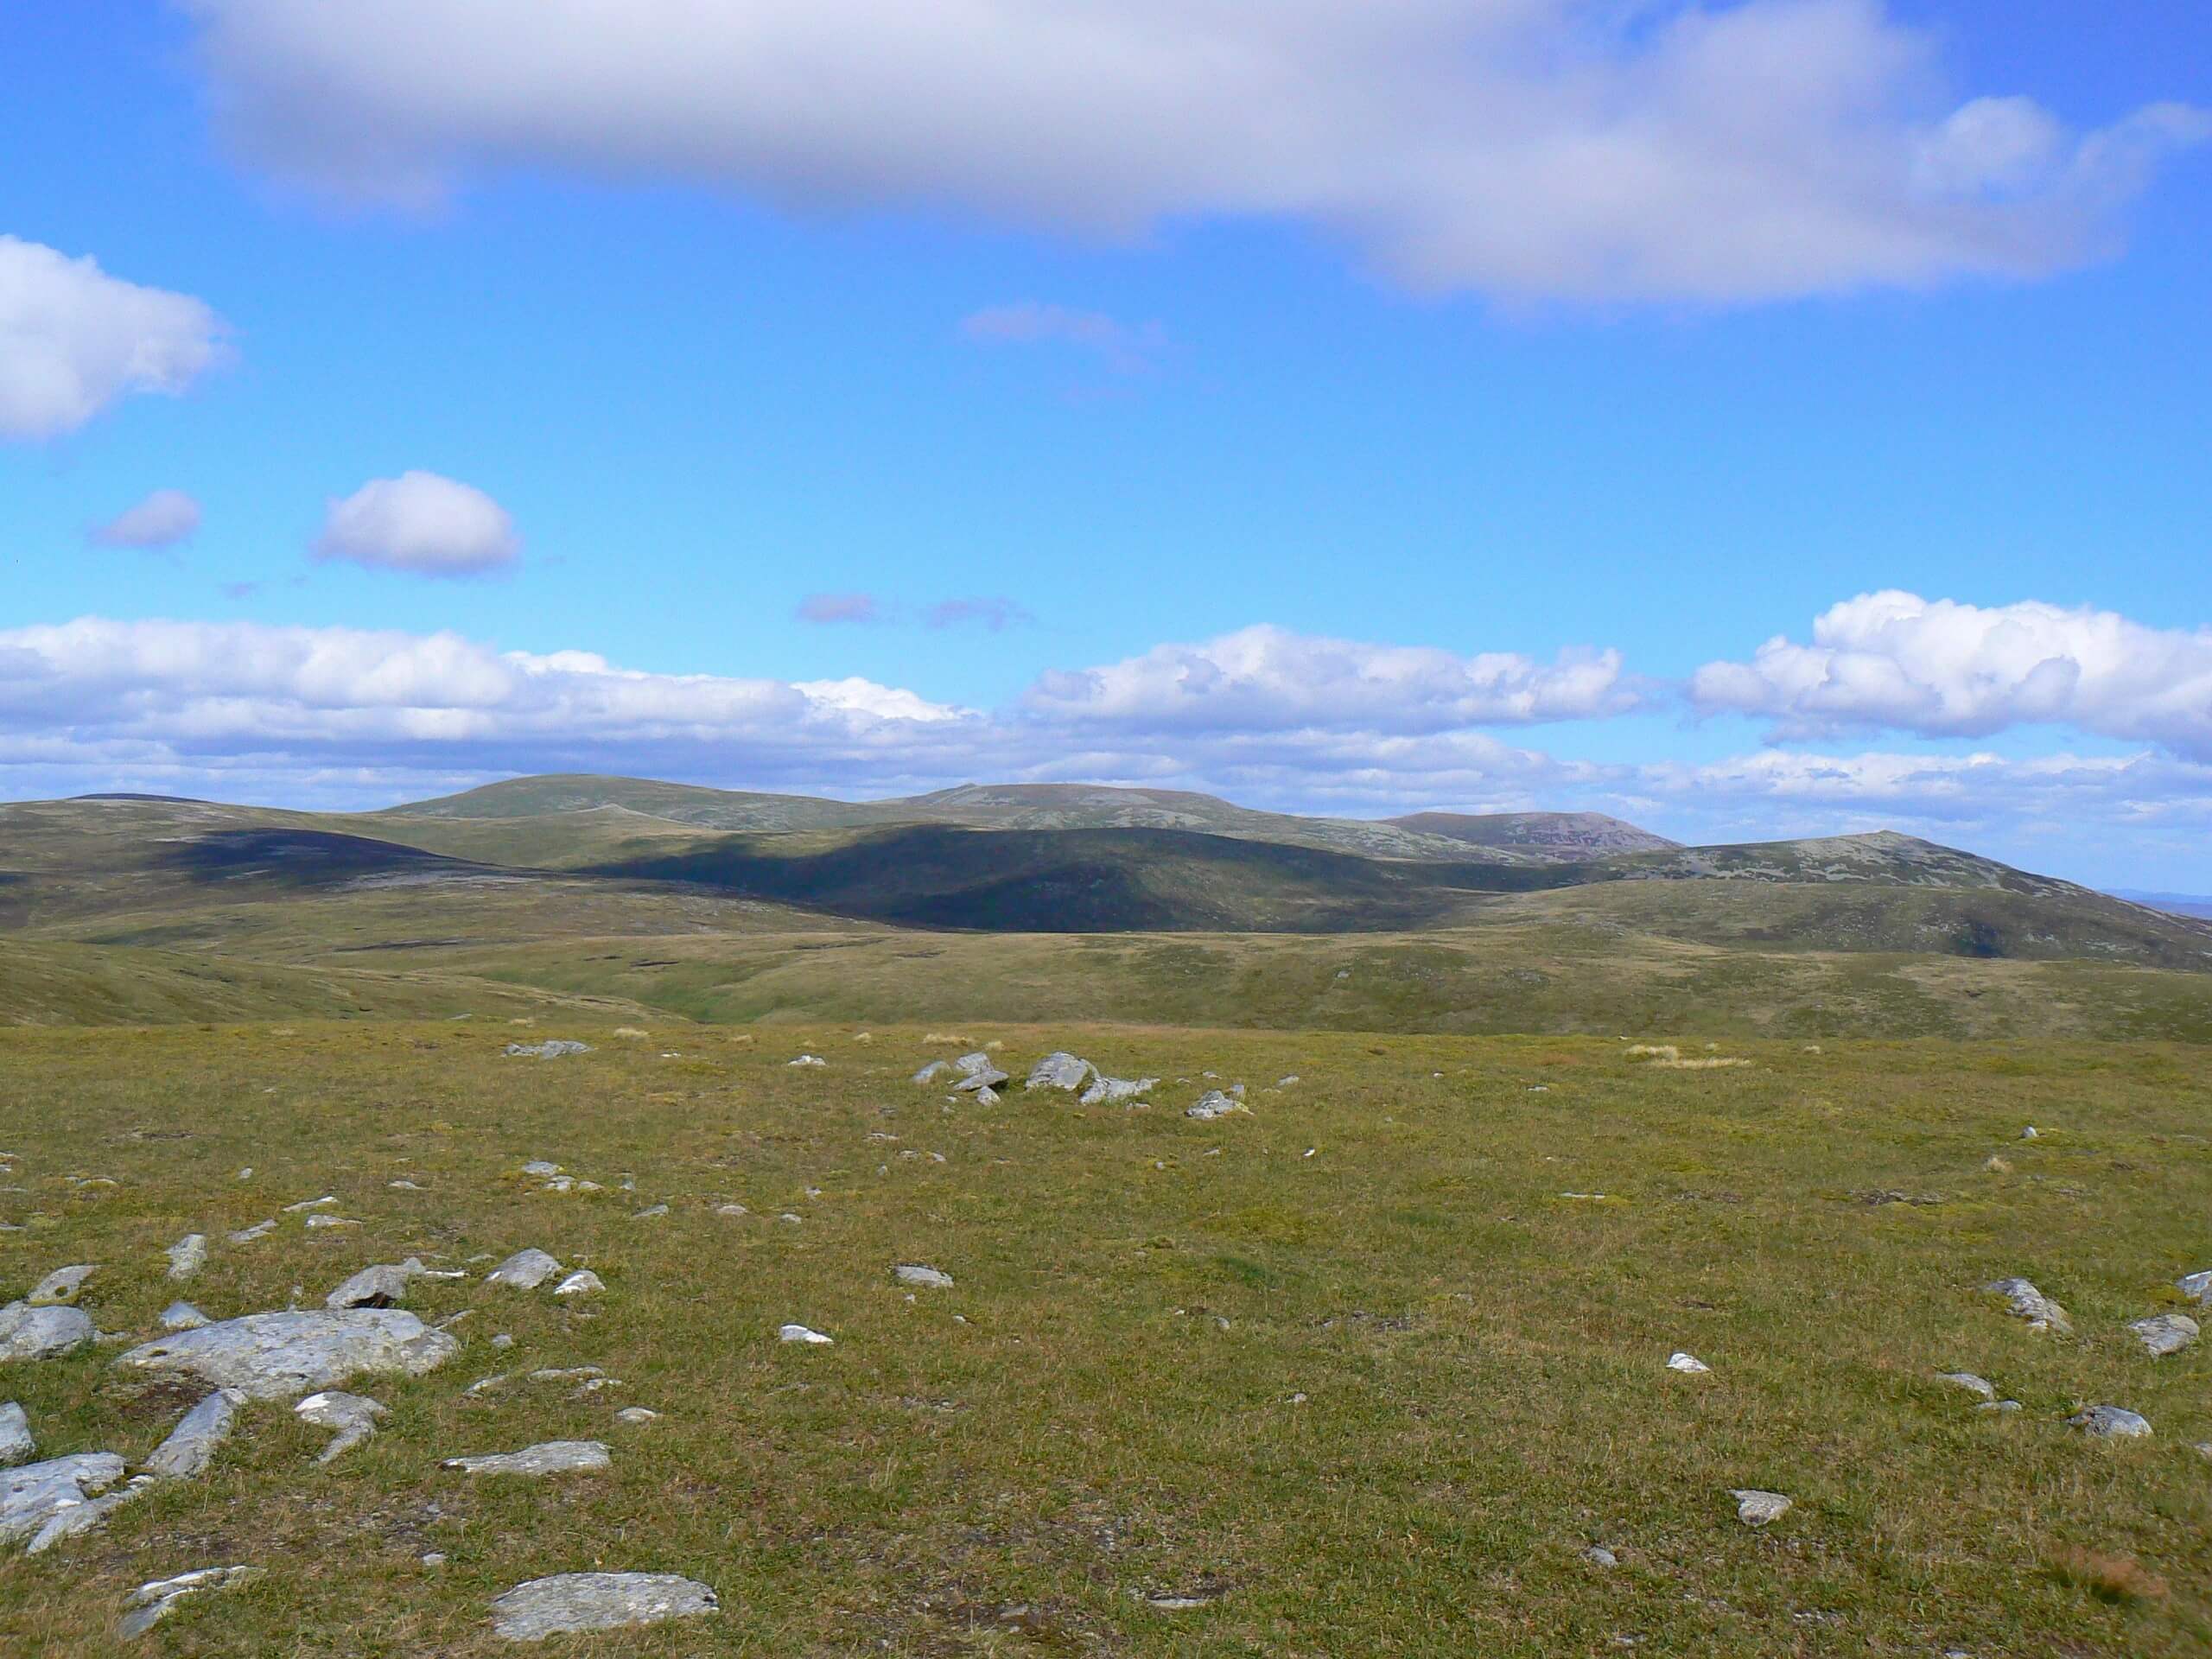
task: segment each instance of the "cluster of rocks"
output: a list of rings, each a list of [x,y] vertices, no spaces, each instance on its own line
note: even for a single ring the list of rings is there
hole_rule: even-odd
[[[510,1043],[504,1049],[504,1056],[553,1059],[593,1052],[590,1046],[579,1041],[566,1039],[549,1039],[534,1045]]]

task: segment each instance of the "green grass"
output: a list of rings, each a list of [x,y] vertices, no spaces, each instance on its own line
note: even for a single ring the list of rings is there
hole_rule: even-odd
[[[665,1023],[632,1040],[573,1010],[521,1029],[486,1010],[478,1021],[0,1032],[0,1146],[17,1156],[0,1205],[1,1291],[72,1261],[102,1262],[86,1299],[104,1329],[143,1334],[171,1296],[160,1251],[186,1230],[219,1241],[191,1296],[217,1317],[309,1300],[359,1266],[416,1252],[453,1264],[537,1243],[606,1277],[607,1294],[581,1308],[461,1283],[419,1287],[426,1317],[472,1308],[459,1359],[426,1377],[363,1383],[392,1411],[381,1437],[331,1468],[281,1403],[257,1407],[210,1473],[127,1505],[103,1534],[0,1567],[0,1653],[109,1654],[121,1594],[141,1580],[240,1560],[273,1569],[254,1586],[187,1603],[140,1650],[207,1656],[489,1654],[488,1598],[525,1577],[598,1567],[690,1573],[721,1592],[718,1620],[548,1649],[578,1654],[1369,1656],[1598,1654],[1633,1635],[1642,1653],[2154,1655],[2199,1651],[2211,1637],[2212,1467],[2190,1445],[2212,1437],[2204,1350],[2153,1363],[2123,1332],[2202,1260],[2212,1057],[2193,1046],[1775,1041],[1731,1046],[1751,1067],[1698,1073],[1637,1066],[1611,1039],[963,1025],[1019,1059],[1066,1045],[1117,1071],[1174,1077],[1151,1111],[1079,1110],[1058,1095],[954,1107],[906,1079],[925,1051],[918,1027],[878,1028],[870,1044],[822,1018],[745,1032]],[[182,1403],[112,1370],[108,1351],[0,1370],[0,1397],[23,1401],[45,1454],[150,1451]],[[610,1472],[552,1484],[474,1484],[436,1468],[442,1456],[595,1436],[615,1448]],[[2036,1338],[1972,1287],[2023,1272],[2072,1309],[2076,1338]],[[223,1235],[326,1191],[365,1226],[226,1246]],[[625,1380],[610,1401],[540,1384],[465,1400],[480,1375],[588,1363]],[[2158,1431],[2140,1446],[2084,1446],[2062,1419],[2090,1401],[2140,1409]],[[1252,1086],[1252,1116],[1201,1125],[1179,1116],[1211,1070]],[[2027,1410],[1992,1420],[1929,1380],[1954,1367],[1982,1372]],[[596,1197],[537,1194],[513,1172],[543,1156],[611,1188]],[[1797,1507],[1766,1533],[1736,1523],[1729,1487],[1782,1490]],[[553,1064],[499,1058],[510,1037],[573,1034],[596,1052]],[[900,1260],[943,1267],[959,1284],[906,1303],[888,1272]],[[1203,1609],[1158,1612],[1138,1596],[1225,1587]],[[835,1334],[822,1351],[778,1344],[786,1319]],[[1662,1369],[1678,1346],[1716,1368],[1700,1379]],[[1862,1202],[1885,1189],[1942,1196],[1932,1206]],[[639,1429],[610,1421],[626,1402],[666,1414]],[[1581,1560],[1592,1541],[1620,1554],[1611,1573]],[[802,1046],[830,1058],[827,1071],[785,1066]]]

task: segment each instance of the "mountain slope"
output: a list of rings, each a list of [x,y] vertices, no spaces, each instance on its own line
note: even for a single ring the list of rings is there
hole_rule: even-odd
[[[1676,850],[1680,844],[1606,815],[1584,812],[1536,812],[1506,814],[1466,815],[1431,811],[1388,819],[1389,824],[1426,836],[1440,837],[1500,853],[1526,855],[1549,861],[1577,862],[1624,854]]]

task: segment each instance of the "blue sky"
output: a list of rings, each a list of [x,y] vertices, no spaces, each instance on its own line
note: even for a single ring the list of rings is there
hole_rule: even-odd
[[[2105,884],[2212,890],[2212,22],[2188,10],[1771,1],[1713,9],[1735,32],[1683,45],[1682,8],[1667,3],[1395,0],[1407,38],[1322,0],[1285,7],[1281,39],[1217,0],[1128,0],[1104,45],[1145,66],[1116,82],[1063,53],[1038,0],[980,7],[981,35],[878,41],[874,0],[809,9],[729,0],[728,34],[653,34],[681,10],[643,0],[599,78],[478,54],[519,1],[404,0],[331,25],[306,0],[83,3],[0,13],[0,233],[219,319],[209,362],[0,417],[0,796],[130,785],[305,804],[378,802],[555,764],[742,785],[902,793],[966,778],[1064,777],[1211,788],[1250,802],[1366,814],[1421,807],[1598,806],[1676,834],[1726,840],[1894,824]],[[157,488],[183,493],[197,528],[167,547],[87,538]],[[1855,596],[1896,589],[1953,608],[1840,614]],[[86,311],[16,302],[17,330],[88,327]],[[866,595],[875,620],[805,621],[810,597]],[[1571,41],[1599,90],[1552,73],[1539,45]],[[1219,40],[1271,67],[1217,85]],[[1587,652],[1616,666],[1594,692],[1556,658]],[[1414,47],[1442,30],[1466,64],[1433,71]],[[505,540],[455,530],[451,513],[504,514]],[[465,493],[376,493],[414,473]],[[425,574],[426,559],[486,563],[473,576]]]

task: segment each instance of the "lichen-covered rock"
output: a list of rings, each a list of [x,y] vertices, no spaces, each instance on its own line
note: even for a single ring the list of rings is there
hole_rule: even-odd
[[[79,1264],[57,1269],[48,1274],[33,1288],[25,1300],[31,1306],[49,1306],[68,1304],[76,1300],[85,1282],[97,1269],[97,1264]]]
[[[124,1478],[124,1465],[120,1457],[104,1452],[75,1454],[26,1465],[0,1475],[0,1547],[32,1540],[66,1510],[86,1503]]]
[[[327,1464],[375,1434],[378,1421],[388,1414],[385,1406],[372,1398],[340,1391],[323,1391],[298,1401],[294,1412],[304,1422],[334,1431],[334,1437],[318,1456],[318,1462]]]
[[[1045,1057],[1035,1064],[1025,1082],[1025,1090],[1049,1087],[1070,1092],[1081,1090],[1096,1070],[1090,1063],[1066,1052],[1056,1052]]]
[[[191,1303],[180,1300],[171,1304],[162,1311],[159,1318],[162,1329],[172,1332],[200,1328],[212,1323],[208,1317]]]
[[[1148,1093],[1159,1085],[1160,1078],[1126,1079],[1109,1077],[1100,1073],[1079,1097],[1079,1103],[1087,1106],[1105,1103],[1115,1103],[1134,1099]]]
[[[1780,1518],[1793,1507],[1792,1499],[1782,1494],[1753,1489],[1738,1489],[1730,1494],[1738,1500],[1738,1517],[1745,1525],[1755,1528],[1764,1527]]]
[[[0,1309],[0,1363],[48,1358],[66,1355],[92,1341],[96,1334],[92,1319],[79,1308],[64,1306],[36,1306],[17,1301]]]
[[[1218,1090],[1212,1090],[1205,1092],[1196,1103],[1185,1110],[1185,1117],[1199,1121],[1211,1121],[1236,1114],[1246,1113],[1249,1109],[1242,1102]]]
[[[442,1460],[441,1467],[474,1475],[504,1475],[535,1477],[602,1470],[610,1465],[609,1447],[599,1441],[551,1441],[531,1446],[514,1452],[452,1458]]]
[[[194,1275],[206,1262],[208,1241],[203,1234],[187,1234],[168,1248],[166,1253],[169,1263],[168,1275],[172,1281],[185,1281]]]
[[[2164,1357],[2180,1351],[2199,1340],[2200,1328],[2196,1321],[2181,1314],[2161,1314],[2134,1321],[2127,1327],[2154,1357]]]
[[[2045,1296],[2031,1281],[2015,1276],[1984,1286],[1985,1293],[2004,1297],[2012,1315],[2027,1322],[2031,1330],[2052,1332],[2063,1336],[2072,1332],[2070,1319],[2063,1306]]]
[[[250,1399],[279,1398],[335,1387],[361,1374],[423,1374],[442,1364],[459,1350],[457,1338],[427,1326],[412,1313],[395,1309],[353,1309],[326,1312],[291,1311],[251,1315],[167,1336],[129,1351],[115,1362],[125,1370],[193,1375],[216,1387],[234,1389]]]
[[[122,1487],[80,1503],[60,1508],[30,1539],[24,1548],[25,1555],[35,1555],[67,1539],[99,1529],[105,1525],[111,1513],[156,1483],[154,1477],[143,1475],[133,1478]]]
[[[26,1412],[20,1403],[13,1401],[0,1404],[0,1468],[24,1462],[35,1453],[35,1443],[30,1430]]]
[[[486,1276],[486,1283],[528,1291],[536,1289],[548,1279],[561,1271],[561,1262],[546,1252],[533,1247],[518,1252],[508,1258]]]
[[[143,1465],[145,1472],[166,1478],[189,1478],[203,1471],[234,1427],[237,1413],[245,1397],[233,1389],[217,1389],[189,1410]]]
[[[589,1045],[569,1039],[550,1039],[535,1045],[509,1043],[503,1052],[506,1057],[523,1057],[551,1059],[592,1052]]]
[[[559,1298],[575,1298],[597,1294],[605,1290],[604,1282],[596,1273],[587,1268],[569,1274],[556,1288],[553,1294]]]
[[[511,1641],[537,1641],[553,1635],[645,1626],[675,1618],[715,1614],[720,1606],[715,1591],[704,1584],[676,1575],[632,1573],[584,1573],[556,1575],[525,1582],[494,1599],[491,1604],[494,1632]]]
[[[202,1569],[141,1585],[124,1599],[125,1614],[119,1625],[119,1634],[131,1639],[151,1629],[187,1597],[205,1592],[236,1586],[255,1578],[260,1570],[246,1564]]]
[[[2107,1439],[2130,1439],[2147,1437],[2153,1432],[2147,1420],[2133,1411],[2110,1405],[2096,1405],[2086,1408],[2068,1420],[2069,1426],[2094,1437]]]
[[[2212,1300],[2212,1269],[2188,1274],[2177,1281],[2183,1294],[2192,1300],[2201,1303]]]
[[[918,1264],[898,1264],[893,1267],[894,1276],[900,1283],[918,1287],[949,1288],[953,1287],[954,1281],[951,1276],[932,1267]]]

